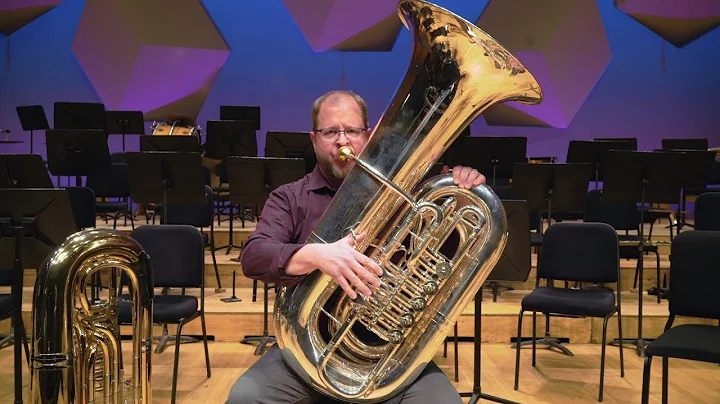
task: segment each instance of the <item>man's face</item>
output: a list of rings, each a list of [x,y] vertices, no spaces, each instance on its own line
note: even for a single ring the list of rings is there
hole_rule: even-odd
[[[351,161],[343,162],[337,159],[339,148],[346,145],[352,148],[355,155],[359,155],[367,143],[369,131],[365,127],[360,108],[352,98],[343,97],[338,100],[326,100],[322,105],[318,113],[316,130],[310,134],[320,168],[325,175],[329,175],[338,180],[343,180],[355,164]]]

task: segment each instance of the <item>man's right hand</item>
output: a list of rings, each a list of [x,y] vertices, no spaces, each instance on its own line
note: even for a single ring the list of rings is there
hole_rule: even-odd
[[[356,299],[357,293],[352,289],[352,285],[366,297],[371,295],[371,291],[364,281],[378,288],[381,283],[377,277],[383,273],[380,266],[368,257],[353,248],[356,243],[360,242],[367,236],[364,232],[354,238],[351,234],[342,239],[330,244],[322,244],[318,243],[308,244],[299,250],[291,260],[286,270],[287,274],[296,275],[310,272],[315,268],[333,278],[351,299]]]

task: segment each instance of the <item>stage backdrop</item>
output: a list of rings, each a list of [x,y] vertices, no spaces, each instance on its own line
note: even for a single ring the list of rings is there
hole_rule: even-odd
[[[352,89],[367,99],[371,123],[377,121],[392,97],[409,64],[411,38],[396,15],[394,0],[24,0],[4,0],[0,5],[0,126],[13,132],[1,138],[27,141],[19,144],[0,144],[1,152],[29,152],[28,134],[22,129],[14,107],[21,105],[42,104],[52,128],[54,101],[103,102],[108,110],[143,110],[148,123],[174,112],[190,114],[204,127],[207,120],[219,119],[219,105],[260,105],[263,119],[257,136],[261,156],[267,131],[310,131],[312,101],[328,89]],[[522,107],[511,103],[493,109],[470,125],[472,135],[528,136],[528,156],[555,156],[564,161],[569,140],[599,137],[638,137],[640,149],[659,148],[662,137],[708,137],[712,146],[720,146],[718,94],[720,87],[720,2],[713,0],[440,0],[436,1],[487,31],[517,56],[537,76],[547,98],[539,107]],[[45,156],[43,131],[35,136],[35,151]],[[120,136],[110,136],[111,151],[120,150]],[[128,150],[138,150],[137,136],[128,138]]]

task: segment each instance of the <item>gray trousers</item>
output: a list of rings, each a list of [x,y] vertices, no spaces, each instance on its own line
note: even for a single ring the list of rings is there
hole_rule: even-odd
[[[335,403],[308,386],[286,365],[279,348],[275,345],[270,348],[234,384],[229,394],[226,404],[291,404],[330,403]],[[460,396],[443,372],[431,361],[412,386],[402,393],[386,402],[386,404],[407,404],[432,403],[443,404],[462,403]]]

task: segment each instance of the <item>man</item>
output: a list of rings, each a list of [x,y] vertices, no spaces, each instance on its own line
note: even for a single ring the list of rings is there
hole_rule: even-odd
[[[357,296],[352,289],[353,284],[362,294],[369,295],[371,291],[362,281],[379,286],[377,275],[383,273],[377,264],[352,248],[354,241],[350,236],[331,244],[304,244],[307,238],[332,200],[334,194],[353,166],[354,162],[342,162],[337,158],[339,148],[348,144],[358,155],[367,143],[369,135],[366,104],[362,98],[350,91],[332,91],[315,100],[312,113],[313,130],[310,134],[318,162],[314,170],[299,181],[281,186],[269,196],[256,228],[244,246],[241,260],[244,274],[251,278],[280,285],[292,284],[301,280],[303,276],[315,270],[319,270],[335,279],[340,287],[353,299]],[[314,403],[324,397],[303,382],[285,363],[278,347],[273,346],[250,368],[240,377],[231,390],[227,403]],[[459,395],[441,370],[431,361],[412,386],[388,402],[395,403],[444,403],[461,402]],[[458,166],[453,169],[454,182],[459,186],[467,188],[484,183],[486,178],[472,168]]]

